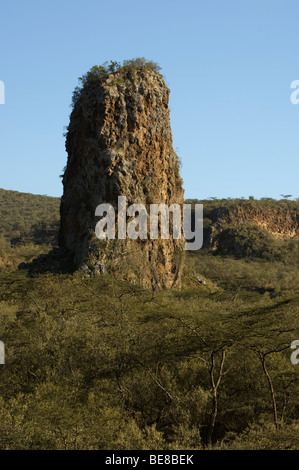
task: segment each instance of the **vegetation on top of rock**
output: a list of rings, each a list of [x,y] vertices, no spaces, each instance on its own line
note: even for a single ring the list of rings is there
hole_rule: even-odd
[[[94,83],[99,81],[106,80],[110,74],[114,74],[119,73],[123,76],[128,76],[132,77],[134,73],[144,70],[148,70],[153,71],[159,73],[161,68],[155,61],[148,60],[143,57],[139,57],[134,59],[124,60],[122,64],[116,61],[105,62],[101,65],[96,65],[91,68],[86,74],[79,78],[80,86],[75,87],[72,98],[72,106],[73,108],[81,95],[82,89],[94,84]]]

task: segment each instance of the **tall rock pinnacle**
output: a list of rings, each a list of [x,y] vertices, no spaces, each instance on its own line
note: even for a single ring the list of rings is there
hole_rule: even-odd
[[[74,107],[71,115],[66,140],[66,148],[68,155],[67,165],[63,178],[64,191],[61,203],[61,222],[59,238],[59,246],[68,248],[73,255],[76,268],[92,273],[110,273],[121,279],[126,279],[152,289],[180,287],[184,253],[184,239],[172,239],[171,230],[169,239],[148,239],[98,240],[95,235],[95,227],[98,219],[95,215],[95,209],[99,204],[110,203],[117,209],[118,196],[125,196],[128,204],[141,203],[148,209],[150,204],[183,204],[183,192],[178,159],[173,147],[168,105],[170,91],[153,63],[140,59],[133,61],[127,61],[122,67],[111,62],[110,66],[95,67],[82,78],[82,87],[74,92]]]

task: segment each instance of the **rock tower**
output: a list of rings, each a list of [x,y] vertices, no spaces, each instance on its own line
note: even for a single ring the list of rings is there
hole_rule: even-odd
[[[110,273],[121,279],[129,280],[151,289],[180,287],[184,253],[184,239],[150,239],[100,240],[95,236],[95,226],[98,220],[95,216],[95,209],[99,204],[110,203],[117,209],[118,196],[125,196],[128,204],[141,203],[147,208],[152,204],[183,204],[182,181],[179,172],[179,162],[173,146],[168,104],[170,91],[153,63],[143,60],[134,60],[120,66],[112,62],[110,66],[95,67],[82,78],[82,88],[74,91],[74,104],[66,137],[66,147],[68,159],[63,179],[64,192],[61,202],[61,221],[59,237],[59,245],[72,253],[75,267],[89,273]]]

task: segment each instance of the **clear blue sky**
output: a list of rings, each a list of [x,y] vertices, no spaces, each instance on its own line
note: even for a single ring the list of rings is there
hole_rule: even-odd
[[[121,60],[142,56],[158,62],[171,90],[170,100],[171,118],[174,145],[183,163],[182,173],[186,197],[270,197],[279,198],[281,194],[290,194],[298,198],[299,152],[299,105],[292,105],[290,83],[299,78],[299,0],[153,0],[149,1],[53,0],[2,0],[0,7],[0,79],[5,83],[6,103],[0,106],[0,155],[1,161],[0,188],[57,196],[62,194],[60,175],[66,163],[63,132],[69,120],[71,96],[78,78],[95,64],[100,64],[107,60]]]

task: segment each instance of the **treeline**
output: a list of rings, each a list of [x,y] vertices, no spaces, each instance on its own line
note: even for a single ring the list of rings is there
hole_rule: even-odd
[[[299,198],[291,199],[284,198],[279,200],[267,197],[256,199],[252,196],[248,198],[216,198],[212,197],[208,199],[186,199],[184,203],[195,204],[203,204],[204,210],[204,216],[208,216],[214,209],[218,209],[222,207],[231,210],[237,209],[238,207],[246,209],[268,209],[275,210],[280,209],[294,211],[299,215]]]

